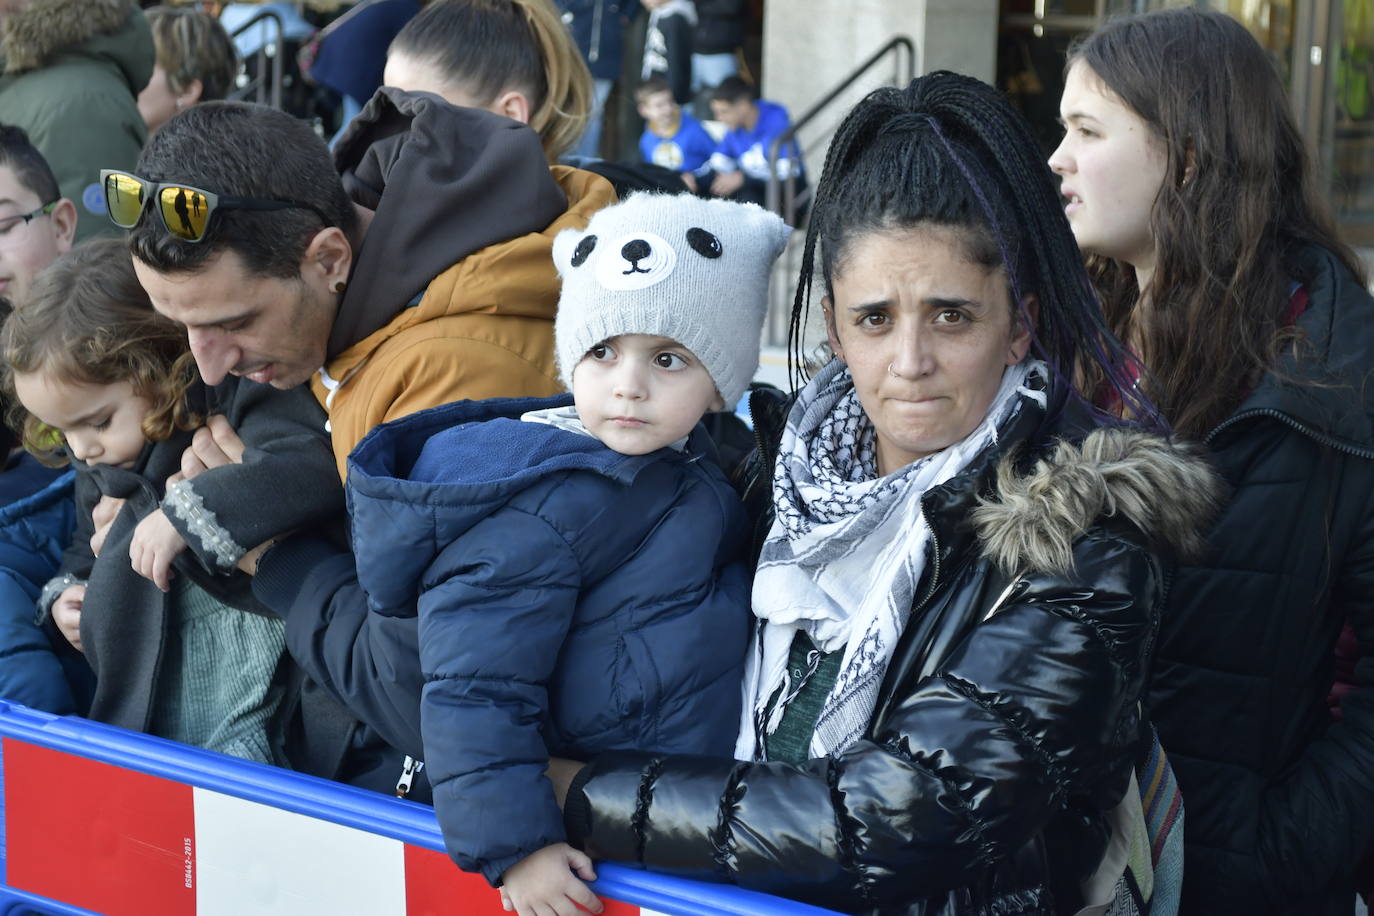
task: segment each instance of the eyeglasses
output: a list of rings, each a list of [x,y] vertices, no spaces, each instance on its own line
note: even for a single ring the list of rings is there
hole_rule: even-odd
[[[218,209],[276,210],[297,208],[311,210],[328,226],[334,223],[316,207],[303,202],[284,200],[270,200],[223,195],[178,183],[151,182],[127,172],[105,169],[100,172],[107,215],[118,227],[130,229],[137,225],[145,210],[156,200],[156,210],[166,231],[176,238],[195,243],[204,239],[212,214]]]
[[[38,216],[50,214],[60,201],[60,199],[46,204],[35,210],[28,213],[0,218],[0,233],[4,233],[15,226],[21,221],[26,224]]]

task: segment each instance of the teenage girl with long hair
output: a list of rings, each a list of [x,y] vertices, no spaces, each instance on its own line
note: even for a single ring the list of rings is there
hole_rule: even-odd
[[[1181,436],[1205,443],[1232,492],[1201,563],[1180,566],[1172,577],[1150,688],[1149,709],[1178,775],[1188,810],[1184,911],[1200,913],[1350,913],[1353,868],[1374,834],[1374,669],[1362,662],[1335,724],[1326,711],[1337,638],[1348,622],[1365,656],[1374,648],[1374,400],[1367,373],[1374,364],[1374,309],[1359,262],[1338,239],[1287,101],[1286,89],[1270,57],[1240,23],[1220,13],[1180,8],[1112,21],[1072,48],[1060,114],[1067,134],[1049,164],[1060,175],[1067,216],[1091,269],[1111,327],[1144,364],[1137,384]]]
[[[1150,407],[1130,389],[1126,355],[1106,331],[1046,168],[1025,125],[996,91],[968,77],[935,72],[902,89],[879,89],[851,111],[831,142],[808,233],[793,329],[801,327],[813,280],[819,284],[833,359],[801,388],[781,430],[769,410],[754,410],[772,481],[773,522],[764,541],[752,598],[759,625],[746,676],[745,707],[735,760],[615,753],[552,768],[556,786],[569,788],[564,815],[571,841],[591,855],[749,887],[858,913],[1075,913],[1085,906],[1126,905],[1124,844],[1109,843],[1116,812],[1141,807],[1131,776],[1148,738],[1139,714],[1164,578],[1152,547],[1187,547],[1207,509],[1210,473],[1153,432]],[[1132,407],[1138,425],[1104,427],[1072,385],[1082,375],[1112,386]]]

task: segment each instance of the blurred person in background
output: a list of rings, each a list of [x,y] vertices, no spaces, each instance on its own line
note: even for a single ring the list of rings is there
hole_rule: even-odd
[[[580,157],[594,158],[600,156],[600,142],[605,104],[621,72],[624,33],[640,9],[638,0],[557,0],[557,6],[591,74],[594,96],[585,131],[574,152]]]
[[[22,127],[56,174],[62,196],[78,203],[79,216],[75,238],[79,241],[95,234],[113,234],[118,230],[105,219],[99,177],[101,168],[132,168],[147,135],[137,103],[138,94],[147,86],[155,65],[152,33],[142,11],[130,0],[5,0],[0,3],[0,52],[3,56],[3,72],[0,76],[0,122]]]
[[[146,14],[153,34],[156,56],[152,77],[138,97],[138,107],[150,134],[157,130],[168,118],[189,105],[226,98],[234,86],[240,65],[236,50],[223,26],[216,19],[193,7],[176,7],[163,5],[150,8]]]

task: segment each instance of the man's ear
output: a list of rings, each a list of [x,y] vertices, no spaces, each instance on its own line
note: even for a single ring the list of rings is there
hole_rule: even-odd
[[[828,341],[832,352],[841,359],[845,358],[839,341],[831,298],[827,295],[822,298],[821,302]]]
[[[308,245],[302,260],[301,269],[302,280],[312,286],[340,293],[348,280],[352,262],[352,248],[342,229],[331,226],[318,231]]]
[[[58,251],[63,254],[71,249],[77,225],[78,217],[76,208],[72,201],[66,198],[62,198],[56,204],[50,215]]]
[[[1038,298],[1033,294],[1024,295],[1019,306],[1014,312],[1010,345],[1006,365],[1013,365],[1021,362],[1030,350],[1034,329],[1038,323],[1039,305]]]
[[[525,124],[530,122],[532,107],[527,97],[522,93],[516,90],[507,90],[500,93],[489,107],[489,110]]]

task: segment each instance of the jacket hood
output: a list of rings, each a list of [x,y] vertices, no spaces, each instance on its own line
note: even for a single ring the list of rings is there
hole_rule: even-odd
[[[121,71],[135,96],[148,84],[154,65],[154,49],[150,30],[142,13],[132,0],[36,0],[27,7],[6,17],[0,28],[0,49],[4,53],[6,74],[16,74],[40,68],[60,54],[71,53],[108,60]]]
[[[1370,354],[1374,352],[1374,301],[1354,276],[1329,252],[1317,246],[1305,246],[1294,257],[1296,277],[1308,294],[1308,305],[1296,324],[1303,337],[1285,352],[1274,371],[1268,372],[1232,417],[1256,411],[1280,412],[1339,447],[1374,458],[1374,386],[1369,385]]]
[[[382,87],[345,131],[334,151],[335,165],[353,202],[375,212],[362,243],[328,342],[329,359],[384,327],[422,293],[434,278],[476,251],[546,228],[567,209],[567,197],[550,173],[538,135],[527,126],[489,112],[450,105],[437,96]]]
[[[1138,529],[1158,552],[1180,557],[1198,556],[1203,549],[1204,535],[1220,504],[1224,487],[1199,447],[1171,442],[1155,434],[1126,428],[1098,428],[1078,441],[1059,440],[1048,452],[1025,468],[1014,451],[1004,456],[996,468],[996,499],[980,498],[971,518],[984,554],[1009,574],[1027,571],[1062,572],[1072,568],[1072,542],[1103,518],[1120,518]]]
[[[359,579],[374,611],[412,606],[424,572],[439,550],[526,489],[555,474],[573,470],[590,471],[627,485],[645,468],[665,459],[663,451],[632,457],[614,452],[593,437],[519,419],[527,411],[571,405],[570,394],[551,398],[513,398],[455,402],[413,414],[378,427],[366,436],[349,457],[347,494]],[[463,435],[446,438],[440,459],[453,478],[439,482],[408,479],[432,437],[464,425],[473,427]],[[685,459],[713,448],[700,425],[689,440]],[[386,550],[366,548],[385,541]],[[425,462],[436,460],[432,452]]]
[[[383,327],[331,357],[325,369],[331,377],[345,381],[379,348],[394,337],[432,322],[454,316],[486,316],[536,318],[553,323],[561,288],[552,255],[553,239],[564,229],[583,229],[594,212],[615,202],[614,190],[608,182],[593,173],[556,165],[549,171],[569,199],[568,209],[541,230],[492,245],[452,265],[431,280],[418,301],[409,307],[401,307]]]

